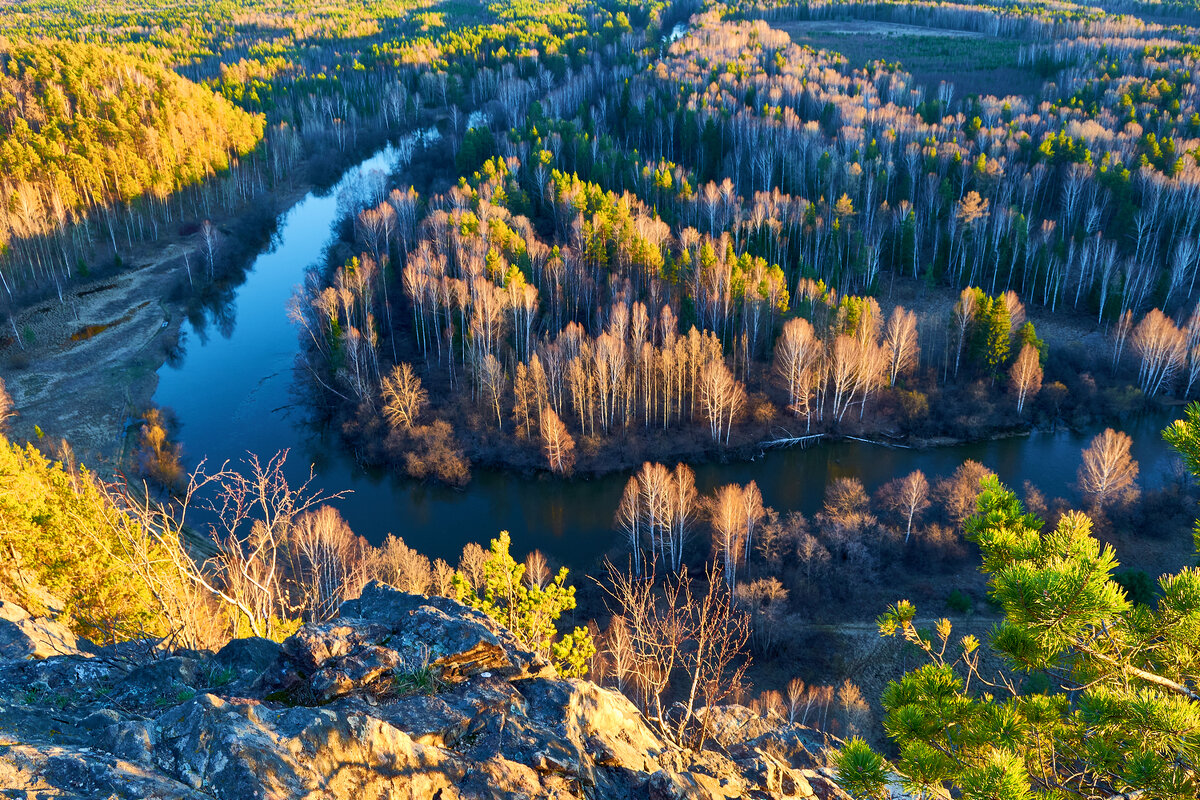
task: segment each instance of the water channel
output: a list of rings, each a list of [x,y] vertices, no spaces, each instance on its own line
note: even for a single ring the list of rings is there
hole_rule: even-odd
[[[502,529],[512,532],[516,552],[538,548],[571,567],[587,567],[614,546],[612,519],[628,475],[620,474],[589,480],[564,480],[475,469],[471,483],[462,491],[419,484],[385,471],[361,469],[330,436],[306,423],[290,391],[299,343],[296,327],[288,320],[287,305],[307,267],[317,262],[341,213],[338,199],[366,183],[379,183],[394,169],[411,141],[381,150],[347,172],[331,191],[310,194],[282,215],[270,246],[256,257],[220,325],[184,325],[184,356],[161,368],[155,402],[175,410],[189,467],[205,457],[211,463],[243,459],[249,451],[265,457],[287,448],[292,479],[303,479],[312,465],[315,486],[329,492],[346,490],[351,493],[335,503],[354,531],[376,544],[392,532],[423,553],[453,560],[467,541],[485,542]],[[820,507],[826,482],[841,476],[858,476],[870,491],[890,479],[920,468],[931,477],[951,473],[964,459],[978,459],[1014,487],[1029,479],[1049,497],[1071,497],[1081,451],[1094,432],[1057,432],[924,450],[893,448],[855,441],[830,442],[808,448],[770,451],[754,462],[696,465],[698,487],[705,492],[722,483],[758,481],[766,504],[782,512],[799,510],[809,515]],[[1171,454],[1158,435],[1172,416],[1157,414],[1125,421],[1122,427],[1133,437],[1143,485],[1161,484],[1170,468]]]

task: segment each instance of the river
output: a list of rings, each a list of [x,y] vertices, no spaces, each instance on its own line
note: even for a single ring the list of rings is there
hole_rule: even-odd
[[[401,160],[412,141],[387,147],[353,168],[329,192],[311,193],[284,214],[268,248],[257,256],[219,324],[183,325],[183,356],[160,368],[155,403],[175,410],[187,463],[237,461],[251,451],[265,457],[288,448],[291,479],[303,479],[312,465],[315,489],[351,492],[335,504],[355,531],[375,544],[392,532],[427,555],[454,561],[465,542],[485,542],[501,530],[511,531],[517,552],[535,548],[571,567],[588,567],[615,545],[611,521],[628,475],[566,480],[477,469],[465,491],[422,485],[387,472],[359,468],[326,432],[314,430],[297,410],[290,390],[299,342],[296,327],[288,320],[287,305],[308,266],[318,262],[340,215],[338,197],[365,183],[379,185]],[[697,465],[697,486],[705,492],[723,483],[757,481],[766,503],[782,513],[796,509],[809,515],[820,507],[826,482],[841,476],[857,476],[870,491],[892,478],[920,468],[930,477],[951,473],[964,459],[978,459],[1014,487],[1029,479],[1049,497],[1071,497],[1081,451],[1094,432],[1058,432],[923,450],[892,448],[852,441],[831,442],[808,448],[771,451],[754,462]],[[1144,486],[1160,484],[1171,470],[1171,455],[1158,433],[1172,416],[1155,414],[1126,421],[1122,426],[1133,438]]]

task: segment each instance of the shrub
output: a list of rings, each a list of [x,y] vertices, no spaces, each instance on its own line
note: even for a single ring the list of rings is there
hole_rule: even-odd
[[[595,647],[585,628],[577,627],[570,633],[558,637],[555,623],[564,612],[576,608],[575,588],[566,586],[567,568],[560,569],[556,576],[543,585],[525,578],[526,567],[516,562],[510,554],[511,536],[505,531],[492,541],[481,570],[483,574],[479,585],[475,586],[459,571],[453,577],[454,596],[461,602],[484,613],[513,633],[524,646],[554,660],[561,674],[570,678],[585,675],[588,660],[595,654]]]
[[[962,614],[969,613],[973,607],[973,601],[970,595],[958,589],[956,589],[951,592],[946,601],[947,607],[953,611]]]
[[[0,542],[1,562],[16,567],[66,604],[62,618],[78,633],[99,642],[166,633],[156,602],[146,584],[121,557],[121,530],[129,521],[84,467],[76,473],[48,460],[32,446],[21,448],[0,437]],[[0,593],[11,597],[35,614],[47,611],[26,589],[24,580],[12,570],[0,570]],[[160,562],[151,552],[150,563]]]

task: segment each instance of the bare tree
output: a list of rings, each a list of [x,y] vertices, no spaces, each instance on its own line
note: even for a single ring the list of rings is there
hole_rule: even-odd
[[[386,583],[402,591],[417,594],[425,594],[430,590],[431,578],[431,565],[427,557],[406,545],[402,538],[389,534],[382,545],[371,553],[367,566],[367,573],[370,578]]]
[[[788,683],[786,688],[788,719],[789,724],[802,724],[801,713],[806,695],[806,687],[804,681],[798,677],[793,677]]]
[[[1133,328],[1133,324],[1132,320],[1133,316],[1132,311],[1126,310],[1120,317],[1113,330],[1113,351],[1112,368],[1115,374],[1118,367],[1131,331]]]
[[[701,594],[686,573],[662,582],[658,591],[654,580],[644,580],[609,565],[609,579],[605,587],[615,606],[612,613],[623,618],[629,634],[630,666],[645,715],[667,741],[682,747],[701,750],[708,736],[708,714],[697,714],[698,709],[713,707],[740,690],[749,663],[743,652],[750,635],[746,615],[736,609],[717,568],[709,568]],[[669,693],[680,699],[672,705],[667,702]]]
[[[751,632],[751,641],[756,653],[767,654],[773,652],[779,641],[779,629],[789,592],[776,577],[758,579],[751,582],[738,585],[735,594],[738,604],[747,613]]]
[[[1009,332],[1010,336],[1014,335],[1024,324],[1026,320],[1026,312],[1024,304],[1021,302],[1016,292],[1008,289],[1001,297],[1009,318]]]
[[[540,431],[544,453],[551,471],[561,475],[571,474],[575,463],[575,442],[552,407],[548,405],[542,409]]]
[[[402,363],[393,367],[390,373],[381,380],[381,394],[383,417],[393,429],[411,428],[428,400],[428,395],[422,386],[422,382],[408,363]]]
[[[930,506],[929,495],[929,484],[923,472],[916,470],[904,477],[892,480],[881,489],[880,494],[883,503],[897,512],[906,521],[905,543],[909,543],[914,520]]]
[[[201,226],[201,243],[205,254],[208,267],[208,272],[210,281],[214,278],[216,257],[218,246],[218,233],[216,228],[211,221],[206,219]]]
[[[952,327],[955,338],[955,354],[954,375],[958,375],[961,358],[968,336],[972,328],[977,312],[977,296],[975,290],[969,287],[962,290],[960,297],[953,310],[952,319]]]
[[[544,588],[552,577],[545,557],[540,551],[535,549],[528,554],[525,561],[525,567],[524,578],[531,587]]]
[[[884,347],[887,356],[890,385],[894,386],[898,377],[910,371],[916,367],[919,355],[917,332],[917,319],[915,313],[897,306],[890,316],[885,330]]]
[[[365,541],[353,533],[343,518],[333,507],[325,505],[299,515],[288,532],[286,549],[289,561],[290,604],[308,621],[323,622],[334,617],[343,601],[359,596],[366,581],[366,555],[368,547]]]
[[[939,480],[934,487],[934,496],[942,504],[947,517],[956,527],[961,528],[963,522],[975,512],[978,497],[981,491],[980,484],[983,478],[993,475],[993,472],[978,462],[968,459],[961,464],[950,477]]]
[[[719,488],[708,504],[710,521],[713,533],[713,549],[723,566],[723,575],[731,592],[736,585],[737,569],[743,558],[744,547],[743,542],[747,528],[746,517],[746,506],[742,487],[735,484],[729,484]]]
[[[1153,396],[1170,383],[1186,359],[1187,346],[1185,333],[1158,309],[1152,309],[1133,330],[1130,339],[1131,345],[1141,360],[1139,372],[1139,385],[1146,394]]]
[[[459,559],[458,570],[467,580],[473,589],[478,591],[483,588],[484,580],[484,567],[489,556],[478,543],[468,542],[464,547]]]
[[[813,383],[812,376],[820,361],[822,345],[815,335],[811,323],[800,317],[787,320],[775,346],[774,372],[788,394],[788,408],[808,420],[810,416],[810,396]]]
[[[624,616],[614,615],[602,639],[602,650],[608,657],[618,690],[625,693],[631,690],[637,677],[637,662],[633,648],[629,626]]]
[[[1043,372],[1040,362],[1040,355],[1034,346],[1027,343],[1022,348],[1009,373],[1011,381],[1012,390],[1016,395],[1018,416],[1021,416],[1027,398],[1037,393],[1041,388]]]
[[[503,367],[497,358],[489,353],[482,360],[477,376],[484,394],[488,401],[497,419],[498,428],[502,428],[503,415],[502,410],[502,401],[505,385],[505,373]]]
[[[1128,435],[1110,428],[1095,436],[1082,455],[1082,463],[1078,472],[1079,487],[1098,506],[1104,505],[1134,489],[1139,467],[1130,452],[1132,441]]]
[[[737,381],[723,362],[719,360],[714,360],[705,364],[700,373],[700,399],[705,418],[709,421],[710,431],[713,441],[728,443],[732,425],[740,414],[746,399],[746,393],[741,383]]]

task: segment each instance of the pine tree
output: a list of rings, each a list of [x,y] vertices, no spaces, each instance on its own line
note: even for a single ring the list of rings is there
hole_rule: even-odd
[[[479,588],[473,588],[471,582],[459,572],[454,575],[452,583],[456,599],[484,613],[513,633],[523,645],[545,656],[553,658],[561,675],[575,678],[586,673],[588,661],[595,652],[595,647],[586,629],[577,626],[572,632],[559,636],[555,624],[563,613],[576,608],[575,587],[565,585],[568,571],[564,566],[545,586],[525,579],[526,567],[513,559],[510,553],[511,539],[508,531],[502,531],[498,538],[492,540],[483,567],[483,578]]]
[[[1118,565],[1114,552],[1091,535],[1092,520],[1080,512],[1069,512],[1050,533],[995,477],[987,477],[967,534],[980,548],[992,598],[1006,613],[988,643],[1006,667],[994,676],[984,674],[981,644],[974,636],[953,637],[950,621],[942,619],[926,630],[909,601],[900,601],[878,620],[882,635],[902,637],[922,651],[929,662],[890,684],[883,694],[884,727],[899,753],[890,765],[861,739],[853,739],[836,758],[840,783],[856,798],[883,798],[894,775],[905,790],[917,796],[954,796],[969,800],[1025,800],[1029,798],[1195,798],[1200,767],[1200,570],[1191,567],[1160,579],[1158,607],[1135,606],[1112,576]],[[1181,451],[1195,475],[1200,472],[1200,405],[1164,434]]]

